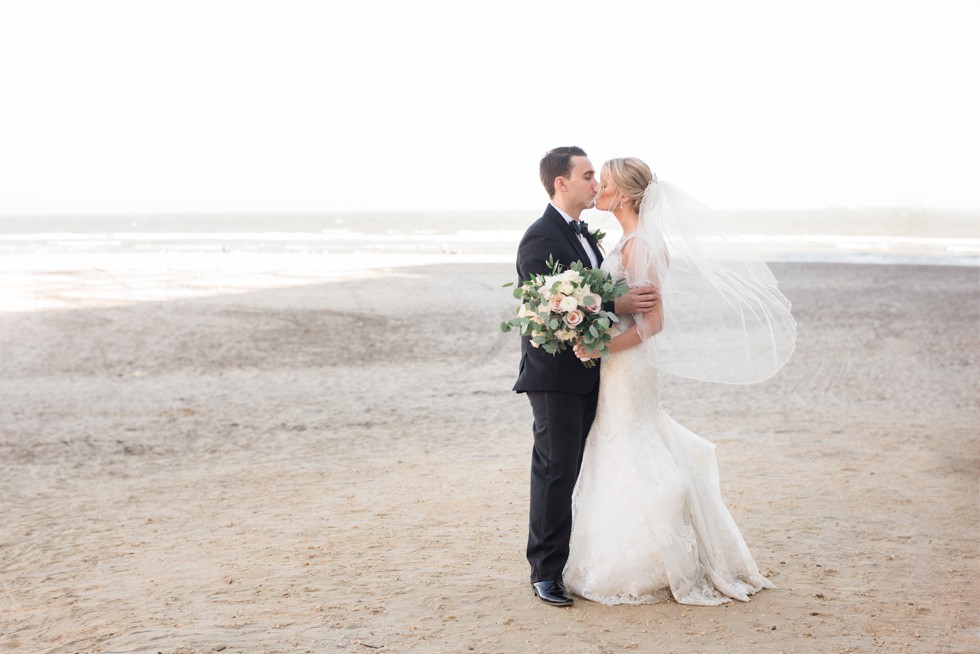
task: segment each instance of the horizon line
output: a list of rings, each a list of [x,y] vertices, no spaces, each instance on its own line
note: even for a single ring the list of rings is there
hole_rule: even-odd
[[[0,213],[0,219],[120,217],[176,217],[199,216],[203,217],[260,216],[290,215],[295,216],[408,213],[413,214],[453,214],[457,213],[478,214],[522,213],[537,214],[541,209],[523,208],[480,209],[467,208],[447,209],[413,209],[333,209],[311,210],[192,210],[170,211],[107,211],[23,213]],[[913,213],[940,212],[969,214],[980,213],[980,207],[946,207],[902,205],[875,205],[841,206],[828,205],[821,207],[732,208],[711,207],[714,212],[783,212],[790,213],[842,211],[869,212],[909,212]]]

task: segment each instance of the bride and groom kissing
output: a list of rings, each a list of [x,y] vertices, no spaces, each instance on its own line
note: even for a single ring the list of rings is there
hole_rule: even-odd
[[[519,281],[549,273],[549,258],[567,267],[577,261],[628,282],[631,291],[603,307],[620,318],[612,327],[609,351],[594,368],[582,365],[583,360],[600,356],[580,346],[552,355],[523,339],[519,376],[512,390],[527,395],[533,413],[529,531],[527,549],[533,591],[540,600],[552,606],[571,606],[575,595],[606,604],[641,604],[673,597],[678,602],[708,606],[741,599],[772,585],[759,571],[721,496],[713,444],[682,427],[661,409],[659,395],[661,371],[712,382],[748,383],[769,377],[785,363],[795,346],[795,322],[766,265],[746,255],[744,263],[731,270],[729,257],[704,253],[711,248],[689,246],[709,235],[690,231],[708,211],[673,186],[661,183],[643,161],[631,157],[606,161],[599,176],[584,150],[575,146],[551,149],[540,161],[540,178],[551,200],[543,215],[527,228],[518,248],[516,265]],[[594,208],[613,213],[623,228],[623,236],[604,258],[594,237],[579,219],[584,210]],[[690,326],[704,320],[706,332]],[[688,249],[674,247],[687,238]]]

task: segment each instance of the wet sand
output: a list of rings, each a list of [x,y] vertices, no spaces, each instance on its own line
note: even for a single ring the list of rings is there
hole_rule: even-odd
[[[978,408],[980,299],[977,268],[819,264],[774,264],[799,324],[799,350],[780,376],[759,386],[733,387],[676,382],[665,387],[665,406],[679,422],[717,443],[723,493],[762,571],[779,586],[742,603],[702,609],[669,602],[641,607],[605,607],[581,601],[568,611],[544,606],[531,597],[524,557],[531,416],[526,400],[510,392],[519,358],[518,339],[496,328],[511,309],[512,264],[413,266],[345,277],[314,266],[269,284],[221,285],[202,275],[195,293],[183,292],[186,278],[142,278],[128,269],[107,269],[119,282],[92,285],[93,271],[68,267],[26,279],[7,273],[0,302],[0,650],[7,652],[616,652],[972,652],[980,649]]]

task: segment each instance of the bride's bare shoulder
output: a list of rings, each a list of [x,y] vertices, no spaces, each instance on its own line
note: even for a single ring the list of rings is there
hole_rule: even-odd
[[[628,266],[637,241],[637,234],[630,234],[624,236],[620,241],[619,246],[624,267]]]

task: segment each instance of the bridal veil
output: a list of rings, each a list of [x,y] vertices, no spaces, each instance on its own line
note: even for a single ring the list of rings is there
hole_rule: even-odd
[[[662,290],[663,326],[656,339],[656,366],[662,371],[697,380],[735,384],[750,384],[770,378],[785,364],[795,349],[796,325],[790,311],[790,301],[778,290],[776,280],[764,260],[745,243],[727,231],[717,215],[675,186],[654,178],[647,188],[639,209],[639,221],[627,271],[630,284],[652,283]]]

